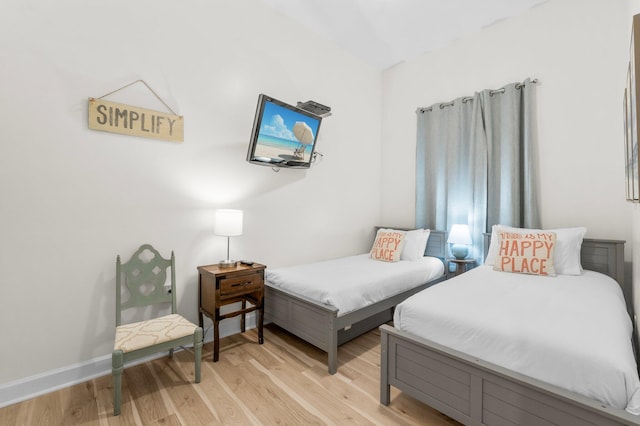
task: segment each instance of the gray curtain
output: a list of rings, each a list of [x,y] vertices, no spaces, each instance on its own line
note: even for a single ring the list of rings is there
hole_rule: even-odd
[[[512,83],[498,90],[485,90],[471,97],[461,98],[445,104],[437,104],[418,110],[417,135],[416,194],[416,226],[449,231],[453,223],[469,224],[474,244],[469,256],[482,260],[482,235],[496,223],[535,228],[540,227],[537,197],[537,169],[535,147],[535,121],[534,84],[527,80],[523,83]]]

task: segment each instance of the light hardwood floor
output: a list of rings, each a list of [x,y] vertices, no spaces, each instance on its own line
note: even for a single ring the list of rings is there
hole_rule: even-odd
[[[264,345],[258,345],[256,329],[221,339],[220,362],[212,363],[212,342],[203,347],[202,380],[200,384],[193,384],[193,355],[185,351],[178,351],[172,359],[165,357],[143,364],[125,368],[123,379],[122,414],[113,418],[111,375],[105,376],[4,408],[0,409],[0,425],[180,425],[184,426],[241,424],[288,425],[322,424],[423,425],[454,425],[458,423],[393,388],[391,406],[385,407],[379,404],[379,333],[377,329],[341,346],[338,352],[338,374],[328,375],[326,367],[326,354],[275,326],[265,326]]]

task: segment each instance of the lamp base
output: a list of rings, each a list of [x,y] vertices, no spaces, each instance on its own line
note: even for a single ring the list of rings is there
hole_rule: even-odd
[[[219,261],[218,265],[222,268],[228,268],[235,267],[237,263],[237,261],[228,259],[224,260]]]
[[[457,259],[462,260],[466,258],[468,254],[468,247],[467,245],[457,244],[453,244],[451,247],[451,252],[453,256]]]

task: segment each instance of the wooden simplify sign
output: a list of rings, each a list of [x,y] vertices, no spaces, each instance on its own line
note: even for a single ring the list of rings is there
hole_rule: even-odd
[[[174,115],[148,109],[112,102],[103,99],[89,98],[89,128],[91,129],[134,136],[177,142],[184,142],[184,123],[183,116]]]

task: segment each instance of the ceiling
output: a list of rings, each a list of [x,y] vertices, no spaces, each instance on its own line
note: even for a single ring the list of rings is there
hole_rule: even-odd
[[[382,70],[426,52],[448,45],[457,40],[478,32],[494,23],[523,13],[535,6],[549,0],[260,0],[279,12],[297,21],[305,27],[321,35],[375,67]]]

